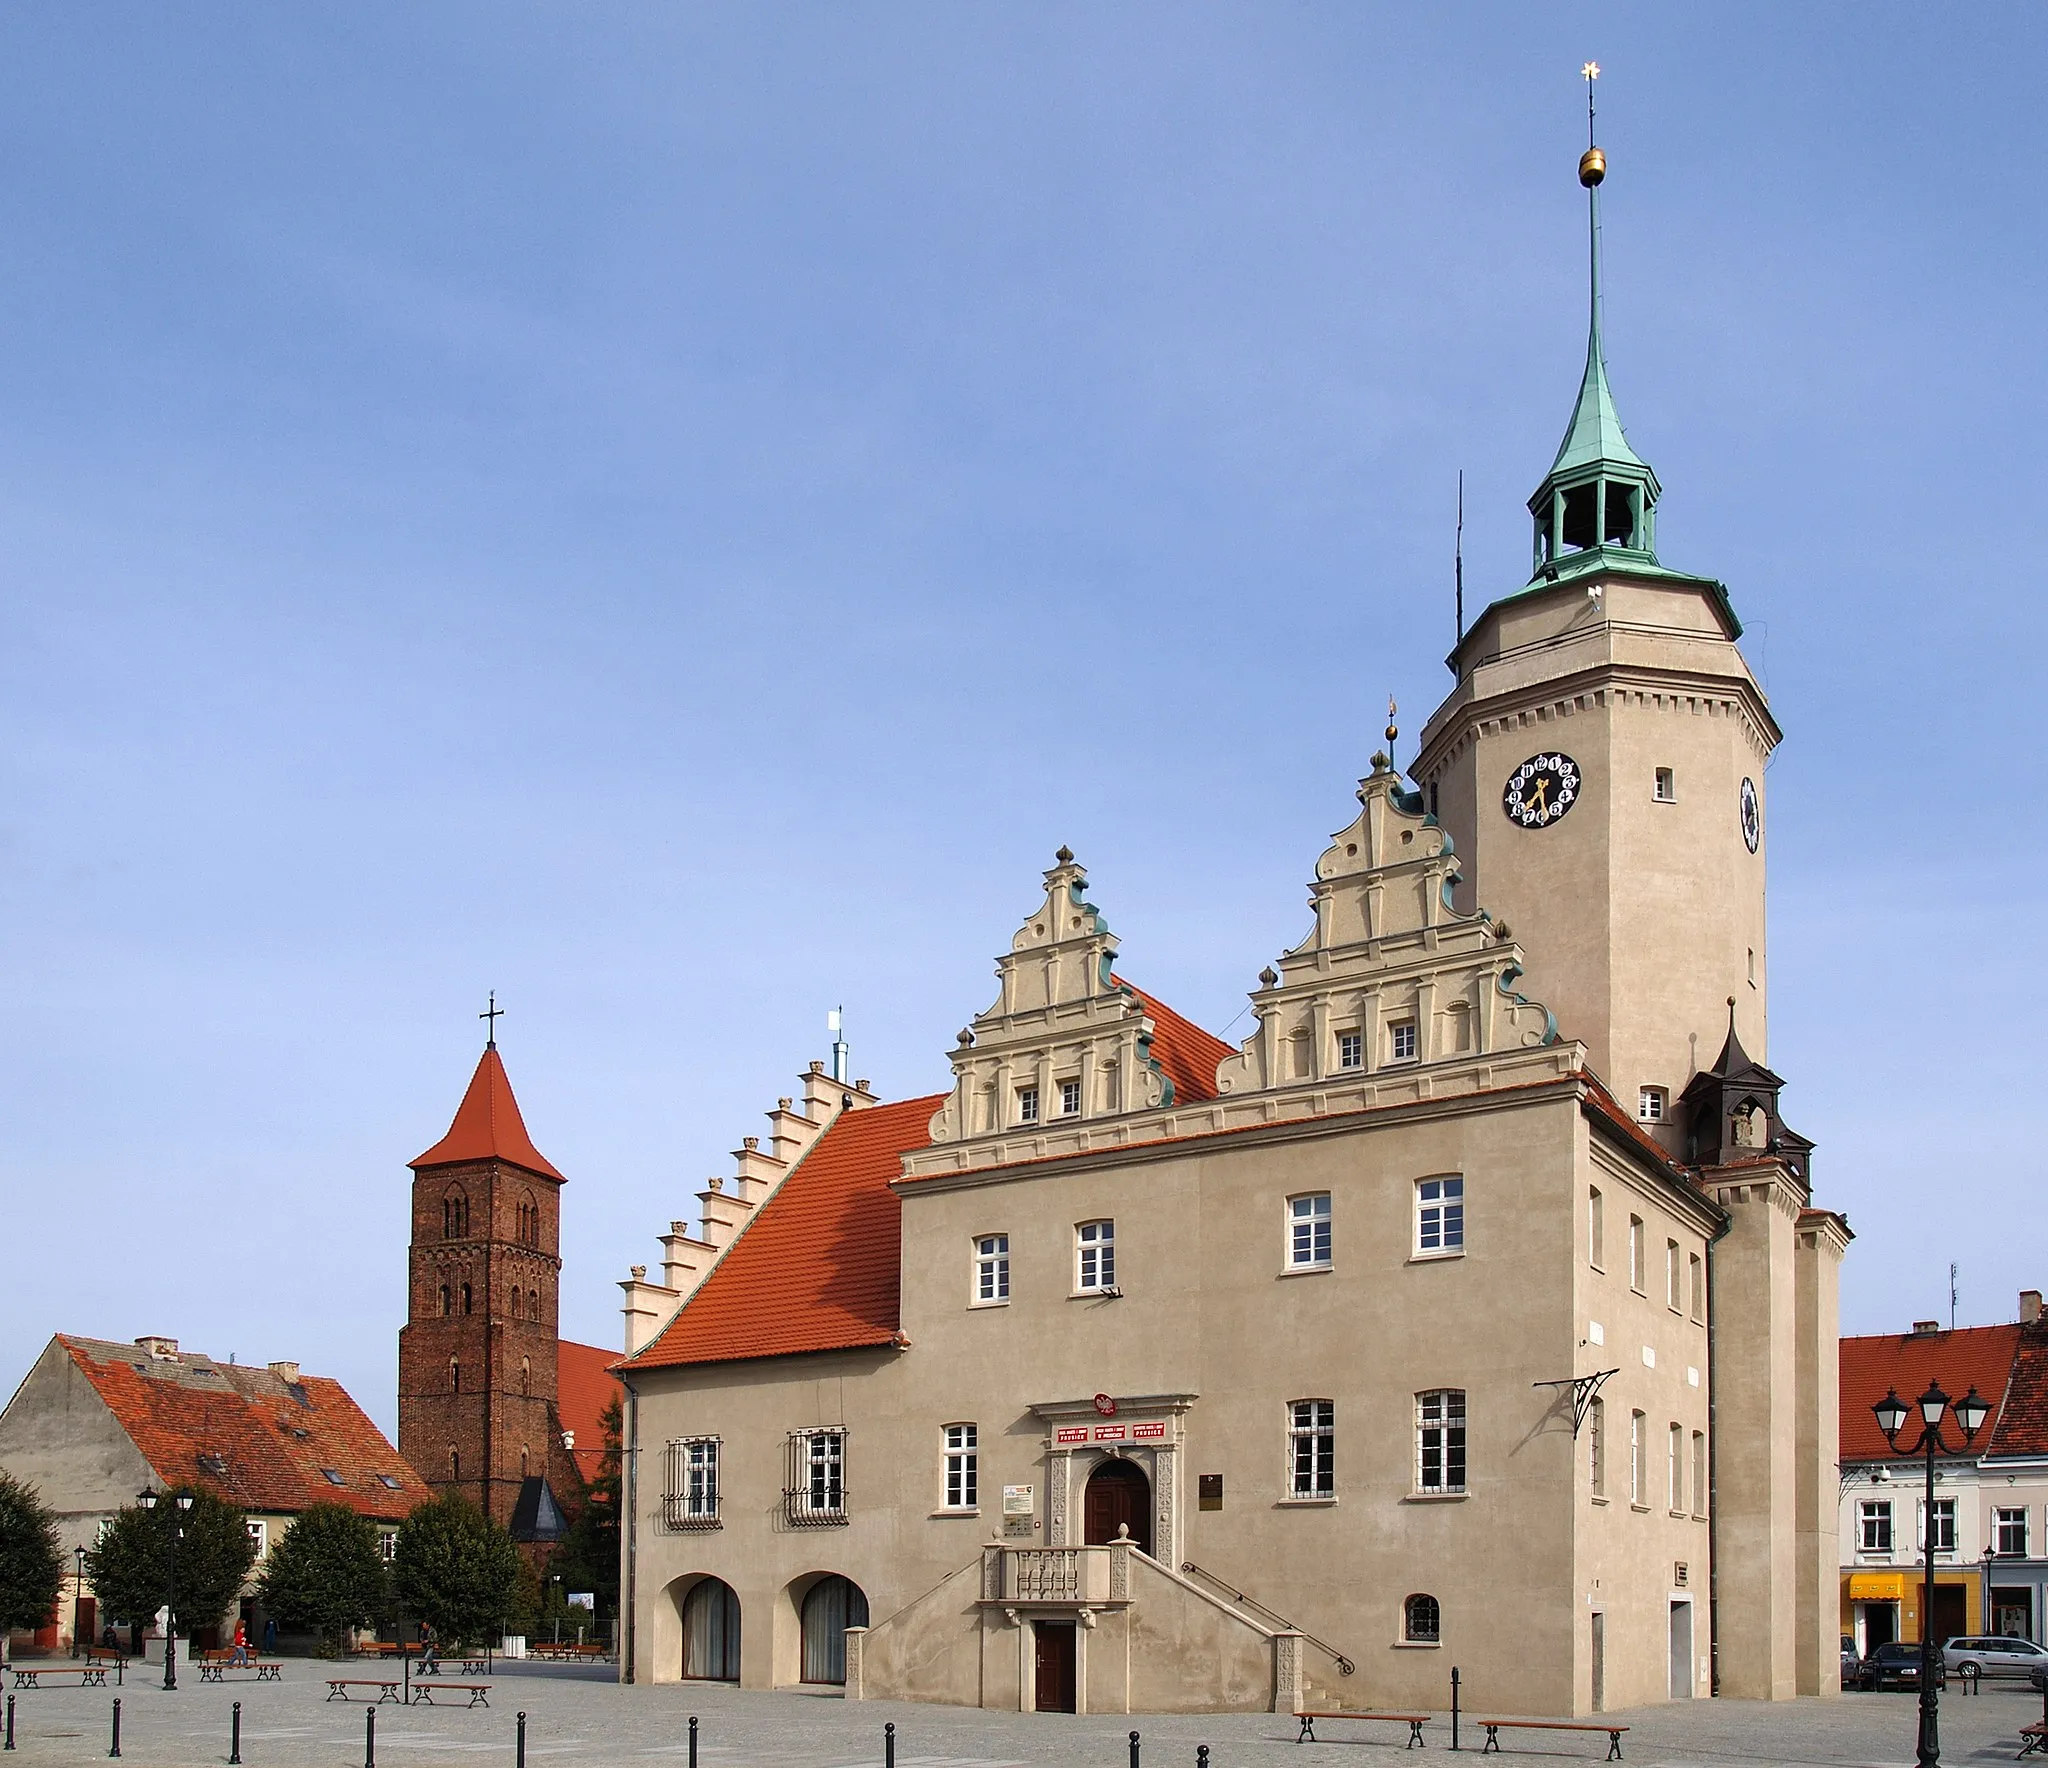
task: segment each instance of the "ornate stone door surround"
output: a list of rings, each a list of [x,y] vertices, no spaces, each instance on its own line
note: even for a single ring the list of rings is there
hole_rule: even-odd
[[[1161,1563],[1177,1567],[1180,1558],[1181,1468],[1185,1416],[1199,1398],[1198,1394],[1105,1395],[1116,1407],[1112,1415],[1101,1410],[1096,1397],[1037,1403],[1030,1408],[1045,1426],[1046,1494],[1045,1540],[1048,1546],[1076,1545],[1082,1531],[1078,1504],[1089,1473],[1100,1460],[1115,1456],[1135,1460],[1148,1474],[1152,1487],[1154,1553]]]

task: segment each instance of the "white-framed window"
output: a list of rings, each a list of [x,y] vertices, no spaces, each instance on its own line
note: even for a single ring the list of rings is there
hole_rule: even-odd
[[[1017,1089],[1017,1121],[1021,1124],[1032,1124],[1040,1121],[1040,1096],[1036,1085]]]
[[[1444,1175],[1416,1181],[1415,1224],[1415,1245],[1417,1253],[1425,1255],[1462,1251],[1464,1246],[1464,1208],[1462,1175]]]
[[[1651,1124],[1663,1121],[1666,1111],[1668,1095],[1664,1087],[1644,1086],[1639,1089],[1638,1117],[1640,1122]]]
[[[1604,1496],[1606,1488],[1606,1446],[1605,1401],[1597,1396],[1591,1400],[1587,1415],[1589,1455],[1589,1483],[1593,1496]]]
[[[1006,1233],[980,1235],[975,1242],[974,1277],[974,1299],[977,1306],[1006,1303],[1010,1295],[1009,1237]]]
[[[256,1519],[248,1519],[245,1524],[248,1535],[254,1546],[256,1559],[261,1559],[267,1554],[268,1540],[268,1525],[266,1520]]]
[[[1598,1187],[1589,1187],[1587,1209],[1589,1262],[1593,1268],[1604,1270],[1604,1198]]]
[[[785,1491],[786,1516],[795,1525],[838,1524],[847,1522],[845,1475],[847,1432],[841,1427],[792,1431],[789,1440],[790,1483]]]
[[[396,1562],[398,1537],[396,1530],[385,1530],[380,1532],[379,1547],[381,1558],[384,1564],[391,1565]]]
[[[1416,1395],[1417,1489],[1425,1493],[1463,1493],[1466,1486],[1466,1398],[1464,1390],[1430,1390]]]
[[[1682,1311],[1684,1299],[1682,1284],[1682,1267],[1681,1250],[1676,1240],[1667,1240],[1666,1258],[1667,1304],[1673,1312]]]
[[[1888,1500],[1861,1500],[1858,1507],[1858,1535],[1857,1548],[1859,1552],[1889,1554],[1893,1549],[1893,1505]]]
[[[951,1510],[972,1510],[978,1508],[978,1426],[972,1422],[944,1426],[944,1507]]]
[[[1642,1410],[1631,1411],[1630,1432],[1631,1466],[1630,1471],[1631,1503],[1637,1505],[1646,1504],[1648,1471],[1647,1466],[1646,1418]]]
[[[1323,1192],[1290,1198],[1288,1206],[1289,1233],[1288,1265],[1294,1269],[1327,1267],[1332,1261],[1332,1218],[1330,1193]]]
[[[1413,1021],[1395,1022],[1390,1028],[1391,1059],[1396,1062],[1414,1060],[1418,1052],[1417,1027]]]
[[[1645,1266],[1646,1252],[1646,1233],[1644,1221],[1639,1216],[1631,1215],[1629,1219],[1629,1280],[1631,1289],[1645,1294],[1646,1272]]]
[[[670,1440],[667,1446],[666,1480],[663,1496],[663,1521],[669,1529],[698,1529],[720,1527],[720,1439],[713,1435]]]
[[[1676,1513],[1684,1511],[1684,1471],[1685,1437],[1682,1425],[1674,1421],[1668,1425],[1668,1509]]]
[[[1921,1532],[1927,1550],[1937,1553],[1947,1552],[1952,1553],[1956,1550],[1956,1523],[1957,1501],[1953,1498],[1938,1498],[1934,1500],[1930,1528],[1925,1499],[1920,1501],[1922,1528]]]
[[[1066,1079],[1059,1082],[1061,1114],[1067,1116],[1078,1115],[1081,1109],[1082,1095],[1081,1082],[1077,1079]]]
[[[1998,1556],[2025,1558],[2028,1553],[2028,1510],[2024,1507],[2007,1508],[2001,1507],[1994,1510],[1994,1546]]]
[[[1289,1433],[1290,1495],[1296,1499],[1329,1498],[1334,1496],[1334,1401],[1322,1399],[1293,1400],[1289,1405]]]
[[[1692,1431],[1691,1436],[1692,1476],[1692,1514],[1696,1517],[1705,1517],[1708,1512],[1708,1482],[1707,1439],[1704,1431]]]
[[[1675,802],[1675,773],[1673,767],[1655,767],[1653,775],[1653,799],[1657,802]]]
[[[1362,1034],[1354,1029],[1337,1033],[1338,1068],[1343,1069],[1359,1069],[1363,1067],[1364,1050]]]
[[[1076,1287],[1078,1292],[1089,1293],[1109,1290],[1116,1286],[1114,1230],[1113,1220],[1098,1220],[1078,1224],[1076,1230]]]

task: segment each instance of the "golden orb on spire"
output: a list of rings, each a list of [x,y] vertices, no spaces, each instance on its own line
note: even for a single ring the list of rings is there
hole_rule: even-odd
[[[1589,190],[1603,183],[1606,172],[1606,163],[1604,152],[1596,146],[1591,146],[1583,153],[1579,161],[1578,172],[1579,182]]]

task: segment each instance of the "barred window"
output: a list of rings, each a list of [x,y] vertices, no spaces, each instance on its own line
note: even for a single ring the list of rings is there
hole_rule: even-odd
[[[1416,1395],[1417,1435],[1417,1490],[1427,1493],[1457,1493],[1466,1490],[1466,1398],[1464,1390],[1433,1390]]]
[[[1311,1399],[1290,1402],[1290,1494],[1296,1498],[1328,1498],[1334,1496],[1334,1404],[1331,1400]]]
[[[670,1529],[699,1529],[720,1527],[720,1440],[715,1435],[672,1440],[667,1446],[667,1465],[663,1504],[663,1520]]]
[[[972,1423],[946,1425],[944,1432],[944,1508],[964,1510],[978,1508],[978,1426]]]
[[[1441,1614],[1439,1601],[1432,1595],[1418,1593],[1408,1596],[1404,1602],[1404,1639],[1410,1643],[1438,1644],[1441,1639]]]
[[[788,1521],[799,1526],[844,1524],[847,1520],[844,1472],[847,1433],[841,1428],[793,1431],[789,1438],[790,1479],[785,1491],[785,1511]]]

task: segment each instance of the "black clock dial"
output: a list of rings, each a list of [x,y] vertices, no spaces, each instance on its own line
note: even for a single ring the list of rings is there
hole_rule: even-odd
[[[1739,810],[1742,835],[1748,850],[1753,853],[1758,851],[1761,835],[1760,806],[1757,790],[1752,780],[1746,777],[1742,780],[1739,792]]]
[[[1583,780],[1576,761],[1561,752],[1547,752],[1531,756],[1511,774],[1503,790],[1503,810],[1509,819],[1524,829],[1538,829],[1549,826],[1567,814],[1582,792]]]

